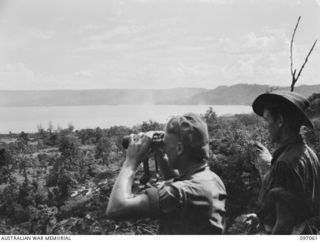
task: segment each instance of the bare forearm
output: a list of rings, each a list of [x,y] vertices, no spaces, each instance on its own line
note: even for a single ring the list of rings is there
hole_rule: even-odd
[[[137,218],[148,217],[150,214],[150,208],[149,199],[147,194],[143,194],[135,195],[132,192],[132,186],[136,170],[140,163],[139,161],[144,160],[144,158],[147,154],[151,143],[151,139],[146,136],[141,135],[137,136],[131,135],[129,144],[126,155],[126,159],[116,180],[111,193],[110,198],[107,209],[106,214],[109,219],[114,219],[118,220],[130,218]]]
[[[114,185],[111,193],[110,198],[107,209],[107,213],[113,210],[115,210],[120,209],[123,204],[125,203],[126,199],[130,198],[132,195],[132,186],[136,170],[136,168],[126,160],[123,165]]]

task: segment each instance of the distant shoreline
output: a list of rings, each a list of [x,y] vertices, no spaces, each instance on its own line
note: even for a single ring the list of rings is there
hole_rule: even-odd
[[[97,127],[104,128],[108,128],[112,126],[123,126],[132,127],[145,121],[151,120],[161,123],[165,123],[169,117],[186,113],[191,112],[203,114],[211,107],[218,116],[253,112],[251,106],[241,105],[148,105],[139,105],[134,104],[130,105],[105,105],[83,106],[72,106],[30,107],[0,107],[1,116],[0,119],[0,133],[7,133],[11,132],[18,133],[22,131],[27,132],[36,132],[39,126],[47,130],[49,123],[55,127],[67,128],[70,123],[77,129],[95,128]]]
[[[259,95],[271,90],[286,91],[290,91],[289,87],[271,87],[267,85],[249,84],[238,84],[230,86],[220,86],[214,89],[192,88],[152,89],[148,90],[140,89],[114,89],[92,90],[71,90],[25,91],[0,91],[0,107],[32,107],[41,106],[45,107],[60,106],[83,106],[120,105],[142,105],[146,104],[153,105],[251,105],[252,101]],[[307,97],[315,93],[320,93],[320,85],[303,85],[295,87],[295,91]]]
[[[40,107],[38,108],[45,107],[79,107],[77,106],[85,107],[104,106],[115,106],[113,107],[120,106],[240,106],[238,107],[245,106],[251,106],[248,104],[249,105],[241,104],[196,104],[88,104],[84,105],[80,104],[75,104],[73,105],[35,105],[29,106],[25,105],[15,106],[0,106],[0,108],[30,108],[34,107],[35,108]]]

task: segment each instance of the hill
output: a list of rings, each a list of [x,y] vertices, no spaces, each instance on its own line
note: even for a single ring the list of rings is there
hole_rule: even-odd
[[[206,91],[202,93],[194,95],[193,97],[189,99],[183,100],[184,103],[192,104],[227,105],[251,105],[253,100],[260,94],[271,90],[271,87],[267,85],[260,85],[252,84],[254,85],[244,84],[238,84],[230,86],[220,86],[215,89]],[[307,97],[308,97],[314,93],[320,93],[320,85],[303,85],[295,87],[295,92],[299,93]],[[289,87],[277,87],[274,89],[281,91],[286,91],[290,90]]]
[[[37,91],[0,91],[0,106],[4,107],[25,106],[63,106],[86,105],[112,105],[135,104],[153,104],[182,105],[250,105],[256,96],[271,89],[269,85],[245,84],[238,84],[230,86],[220,86],[214,89],[194,88],[180,88],[155,90],[133,89],[116,89],[94,90],[59,90]],[[320,85],[303,85],[296,87],[295,91],[307,97],[311,96],[314,93],[320,93]],[[276,90],[289,90],[289,87],[277,87]]]
[[[0,106],[4,107],[25,106],[63,106],[86,105],[110,105],[133,104],[176,104],[177,100],[184,99],[205,91],[205,89],[197,88],[176,88],[174,89],[148,90],[138,89],[117,89],[95,90],[59,90],[37,91],[0,91]]]

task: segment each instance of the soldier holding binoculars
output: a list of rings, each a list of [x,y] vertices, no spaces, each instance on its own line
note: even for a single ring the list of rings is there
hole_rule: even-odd
[[[226,192],[224,185],[220,178],[208,168],[207,161],[209,154],[209,137],[206,123],[198,116],[192,113],[172,118],[167,124],[165,130],[163,145],[153,145],[152,139],[147,135],[143,134],[137,135],[131,135],[130,138],[125,161],[113,187],[107,209],[107,217],[114,219],[146,218],[147,217],[160,219],[160,223],[159,234],[222,234],[224,227],[225,205]],[[133,181],[137,168],[142,160],[147,156],[151,148],[159,161],[160,170],[165,181],[155,187],[146,189],[143,193],[137,194],[132,194],[132,187]]]

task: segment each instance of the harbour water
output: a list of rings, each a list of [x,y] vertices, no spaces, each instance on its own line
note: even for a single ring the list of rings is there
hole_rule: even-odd
[[[253,111],[250,106],[233,105],[228,106],[222,105],[211,106],[207,105],[102,105],[100,106],[67,106],[33,107],[0,107],[0,133],[19,132],[23,131],[28,132],[36,132],[40,124],[46,130],[51,122],[54,129],[58,127],[66,128],[71,123],[76,129],[89,128],[106,128],[117,125],[123,125],[131,127],[144,121],[153,120],[164,124],[171,116],[192,112],[200,114],[204,114],[210,106],[219,115],[224,115],[242,113],[249,113]]]

